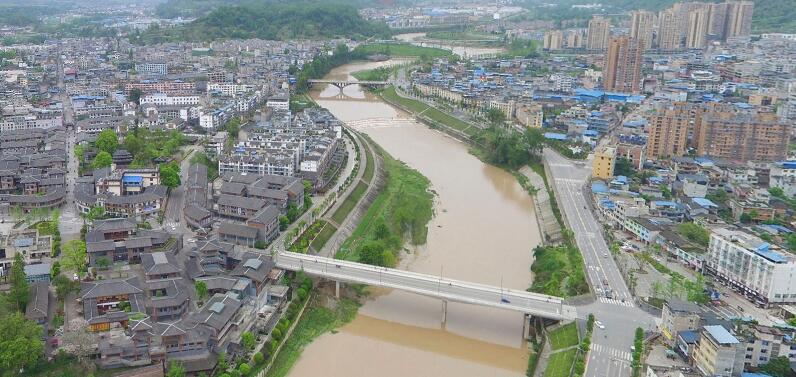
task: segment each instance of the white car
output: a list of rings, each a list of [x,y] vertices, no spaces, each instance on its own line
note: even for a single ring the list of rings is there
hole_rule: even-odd
[[[595,321],[595,325],[599,328],[601,329],[605,329],[605,326],[599,321]]]

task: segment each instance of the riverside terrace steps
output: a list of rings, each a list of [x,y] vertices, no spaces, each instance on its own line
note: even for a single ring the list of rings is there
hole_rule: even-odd
[[[534,316],[558,320],[574,320],[577,316],[576,307],[564,304],[561,298],[557,297],[473,283],[436,276],[389,268],[381,267],[317,256],[290,252],[280,251],[274,257],[277,268],[295,271],[303,271],[308,274],[339,282],[345,282],[392,288],[449,301],[492,307],[516,311]]]

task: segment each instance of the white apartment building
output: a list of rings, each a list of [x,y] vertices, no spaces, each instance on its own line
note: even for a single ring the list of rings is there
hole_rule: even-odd
[[[785,162],[772,163],[770,170],[770,186],[782,189],[785,195],[790,196],[796,196],[796,161],[783,161]]]
[[[269,97],[266,103],[266,106],[277,110],[289,110],[289,98],[286,96],[273,96]]]
[[[219,174],[228,173],[240,173],[258,175],[271,175],[294,176],[296,169],[294,156],[276,155],[264,156],[266,155],[242,155],[232,154],[234,155],[220,157],[218,160],[219,168]]]
[[[233,97],[237,96],[239,94],[248,92],[253,90],[255,88],[251,85],[247,85],[226,83],[209,83],[207,86],[207,93],[218,93],[224,96]]]
[[[140,74],[163,75],[168,74],[168,68],[166,63],[137,63],[135,66],[135,71]]]
[[[187,106],[198,105],[200,101],[200,97],[196,95],[184,96],[170,96],[164,93],[155,93],[142,97],[140,100],[140,105],[151,104],[158,106]]]
[[[63,118],[60,112],[54,112],[46,114],[34,114],[7,116],[0,118],[0,132],[18,130],[41,129],[46,129],[59,127],[63,126]]]
[[[758,237],[740,230],[725,228],[716,228],[711,231],[710,241],[707,256],[705,260],[705,270],[709,273],[739,289],[748,297],[760,304],[796,302],[796,279],[793,275],[796,270],[796,257],[782,250],[777,246],[769,244]]]

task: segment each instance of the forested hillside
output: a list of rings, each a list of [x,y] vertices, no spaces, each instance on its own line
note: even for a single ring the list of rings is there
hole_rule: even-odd
[[[336,3],[316,2],[287,2],[282,4],[222,7],[214,10],[207,15],[188,25],[187,28],[198,32],[207,39],[228,38],[297,39],[348,37],[390,36],[386,25],[365,21],[353,6]]]

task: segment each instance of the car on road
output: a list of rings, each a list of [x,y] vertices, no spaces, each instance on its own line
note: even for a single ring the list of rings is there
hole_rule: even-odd
[[[511,302],[507,299],[502,297],[501,299],[501,303],[505,303],[508,304]]]
[[[608,253],[604,253],[603,257],[606,258],[610,255]]]
[[[599,321],[595,321],[595,325],[600,329],[605,329],[605,326]]]

